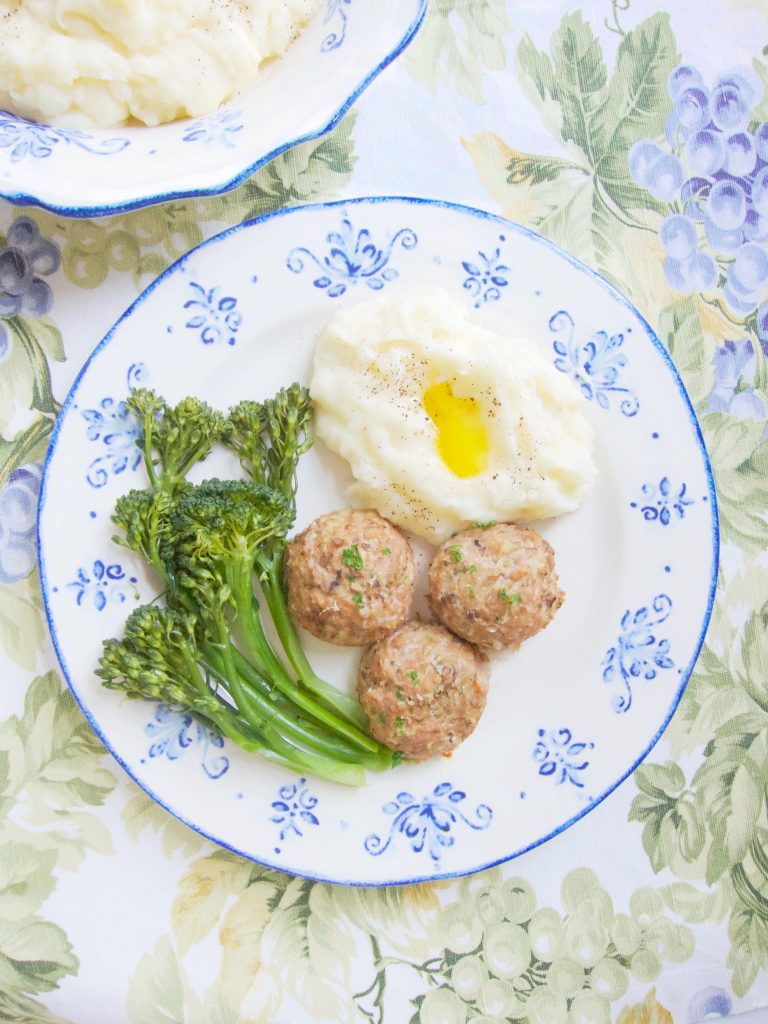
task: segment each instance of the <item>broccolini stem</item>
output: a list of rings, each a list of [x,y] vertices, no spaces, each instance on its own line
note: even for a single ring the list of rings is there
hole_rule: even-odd
[[[290,614],[281,581],[282,580],[282,554],[274,559],[273,565],[261,581],[261,586],[277,632],[284,650],[301,683],[321,701],[324,705],[362,729],[366,727],[367,722],[365,714],[357,701],[343,693],[317,675],[309,662],[303,649],[297,629]]]
[[[240,653],[233,648],[233,662],[242,682],[241,696],[245,699],[244,715],[249,712],[272,725],[290,742],[302,744],[315,753],[378,770],[391,767],[392,756],[390,751],[385,751],[389,756],[385,758],[362,751],[326,729],[314,726],[296,714],[297,709],[278,691],[270,686]],[[230,693],[229,680],[225,677],[221,658],[217,651],[205,652],[210,660],[204,667]]]
[[[345,763],[331,758],[326,758],[294,746],[287,741],[271,726],[267,725],[263,729],[264,739],[271,749],[297,772],[302,775],[306,774],[313,775],[346,785],[361,786],[365,784],[365,770],[362,765]]]
[[[205,716],[214,728],[248,752],[263,752],[264,744],[251,733],[243,728],[234,709],[222,700],[220,709]]]
[[[339,757],[346,753],[357,763],[364,764],[367,769],[378,771],[388,770],[398,763],[397,755],[388,747],[378,743],[377,753],[364,752],[356,745],[351,743],[334,733],[329,736],[327,728],[322,724],[297,716],[297,709],[290,699],[264,680],[237,648],[233,648],[235,663],[249,691],[256,689],[263,693],[268,704],[279,706],[284,713],[297,721],[307,738],[306,743],[315,742],[322,737],[327,737],[336,746],[328,753],[338,752]]]
[[[218,647],[221,670],[221,678],[226,680],[228,690],[238,710],[248,724],[256,730],[260,732],[265,723],[263,717],[256,710],[243,689],[242,681],[235,666],[232,649],[227,632],[220,626]]]
[[[229,685],[231,695],[237,708],[257,737],[263,740],[264,746],[282,758],[284,763],[292,767],[301,774],[308,773],[334,781],[352,785],[362,785],[365,781],[364,768],[360,765],[349,764],[302,749],[290,742],[268,721],[263,720],[249,701],[240,677],[236,671],[230,645],[222,636],[221,655],[222,668]]]
[[[236,620],[241,639],[250,658],[259,672],[274,682],[275,686],[312,717],[364,750],[374,753],[380,753],[381,747],[377,742],[357,727],[322,705],[307,691],[295,683],[273,651],[264,632],[255,604],[255,600],[249,586],[249,594],[238,593],[233,595],[237,610]]]
[[[235,709],[219,698],[219,709],[205,716],[218,731],[248,752],[255,752],[267,760],[299,774],[312,774],[339,783],[356,786],[365,784],[364,768],[360,765],[341,763],[331,758],[322,757],[296,747],[289,743],[268,724],[257,730],[249,726],[246,730],[238,722]]]
[[[151,415],[145,412],[143,426],[143,435],[144,439],[143,456],[146,471],[152,491],[160,488],[160,479],[154,465],[153,456],[152,437],[153,419]]]

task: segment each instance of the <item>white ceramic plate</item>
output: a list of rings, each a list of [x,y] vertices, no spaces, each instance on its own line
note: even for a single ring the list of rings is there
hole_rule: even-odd
[[[334,128],[365,88],[410,42],[424,17],[427,0],[329,0],[282,57],[262,69],[255,83],[212,114],[159,126],[80,131],[33,123],[0,110],[0,196],[19,204],[33,203],[68,216],[83,217],[107,215],[171,199],[219,194],[241,183],[258,168],[292,146],[317,137]]]
[[[59,419],[44,472],[39,521],[40,570],[50,628],[63,671],[89,721],[131,776],[169,811],[216,842],[266,864],[301,875],[354,884],[399,884],[469,872],[511,858],[543,842],[581,817],[612,791],[644,758],[673,714],[694,663],[709,619],[716,577],[718,534],[712,475],[695,417],[674,367],[650,328],[624,298],[594,273],[537,236],[490,214],[445,204],[407,199],[375,199],[300,208],[247,224],[212,239],[174,265],[136,301],[97,348],[77,379]],[[126,702],[100,686],[94,671],[103,638],[117,635],[137,596],[150,600],[156,588],[137,559],[112,543],[109,517],[118,494],[145,483],[132,423],[120,401],[141,380],[174,401],[191,392],[223,408],[244,397],[265,397],[295,379],[307,381],[315,337],[335,310],[403,284],[436,284],[463,298],[479,320],[492,328],[523,333],[583,389],[596,433],[599,476],[594,492],[580,511],[541,526],[554,548],[566,602],[549,628],[511,655],[494,659],[489,705],[476,731],[453,755],[375,776],[360,790],[293,776],[215,738],[190,721],[147,704]],[[345,467],[318,444],[301,462],[298,526],[347,502]],[[327,678],[352,690],[359,653],[307,641],[311,656]],[[223,457],[203,464],[206,477],[233,466]]]

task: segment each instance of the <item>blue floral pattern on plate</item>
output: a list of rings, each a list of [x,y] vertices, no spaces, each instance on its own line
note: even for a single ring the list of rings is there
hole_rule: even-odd
[[[310,259],[322,273],[312,281],[315,287],[326,292],[331,299],[344,295],[348,288],[362,281],[370,290],[379,291],[389,282],[394,280],[400,275],[395,268],[388,265],[394,250],[398,245],[405,250],[412,250],[417,244],[418,240],[414,231],[409,228],[400,228],[381,249],[373,240],[370,232],[366,229],[356,230],[349,217],[345,214],[340,230],[329,232],[325,238],[330,250],[327,255],[319,257],[305,247],[295,247],[287,257],[287,267],[292,273],[301,274]]]
[[[162,704],[157,706],[153,720],[145,726],[144,732],[152,741],[147,753],[150,759],[164,757],[171,761],[180,760],[188,751],[194,751],[205,774],[211,779],[217,779],[224,775],[229,768],[229,759],[223,754],[217,753],[225,746],[223,737],[194,719],[191,715],[175,711]]]
[[[669,525],[673,520],[675,514],[680,521],[684,518],[686,509],[695,503],[694,499],[687,497],[687,487],[684,482],[679,488],[673,487],[670,480],[667,476],[663,476],[657,484],[649,483],[644,484],[641,489],[642,495],[641,501],[629,503],[631,508],[641,507],[644,520],[658,522],[664,526]]]
[[[97,408],[81,410],[81,415],[87,425],[86,433],[89,441],[100,442],[107,451],[91,461],[86,477],[88,483],[95,488],[101,488],[107,483],[111,475],[117,475],[128,469],[133,471],[139,466],[143,456],[136,442],[140,434],[140,428],[131,415],[124,401],[108,396],[101,400]],[[137,362],[130,365],[126,375],[128,391],[147,382],[150,374],[145,363]]]
[[[478,804],[471,818],[458,807],[466,798],[466,794],[446,781],[437,785],[431,794],[418,800],[408,792],[399,792],[394,800],[385,804],[382,810],[393,818],[388,835],[384,838],[372,833],[366,839],[364,845],[367,852],[375,857],[383,854],[399,834],[405,835],[414,853],[420,853],[426,849],[435,865],[439,864],[443,850],[455,845],[455,836],[450,834],[454,825],[460,823],[476,831],[485,830],[493,819],[493,810],[485,804]]]
[[[81,566],[76,573],[76,579],[68,583],[67,587],[75,592],[77,605],[90,604],[100,613],[109,604],[122,604],[131,597],[138,601],[139,595],[136,577],[128,577],[119,563],[107,563],[97,558],[89,567]]]
[[[308,788],[306,778],[300,778],[296,784],[283,786],[279,790],[278,799],[272,802],[272,808],[275,813],[269,820],[280,826],[279,839],[282,843],[289,834],[301,837],[303,833],[301,826],[311,825],[315,826],[319,825],[319,820],[314,811],[318,803],[318,797],[312,794]],[[275,853],[281,853],[280,847],[275,847]]]
[[[126,381],[129,392],[138,387],[143,386],[148,383],[150,377],[150,373],[146,364],[142,362],[137,362],[130,365],[126,374]]]
[[[625,692],[616,695],[611,699],[614,710],[619,713],[626,713],[632,705],[632,683],[637,679],[654,680],[659,671],[673,668],[675,663],[670,656],[670,640],[657,636],[656,628],[664,623],[669,617],[673,604],[669,596],[662,593],[653,598],[650,608],[645,605],[633,613],[628,609],[621,620],[621,631],[615,645],[609,648],[601,664],[604,682],[608,684],[620,682]]]
[[[475,300],[474,308],[479,309],[484,303],[498,301],[502,294],[501,290],[510,284],[507,276],[510,272],[510,268],[501,260],[501,249],[498,245],[491,256],[478,250],[476,261],[462,261],[462,267],[467,275],[462,287],[469,292]],[[504,235],[499,235],[499,241],[503,243],[506,239]]]
[[[194,311],[184,326],[199,332],[200,339],[205,346],[220,342],[233,346],[236,342],[236,335],[242,325],[243,317],[237,307],[237,298],[227,295],[220,297],[221,287],[207,289],[195,282],[189,282],[197,297],[185,302],[183,308]]]
[[[624,395],[619,408],[624,416],[632,417],[637,414],[640,404],[634,392],[620,383],[621,374],[628,362],[628,356],[621,350],[625,339],[622,333],[611,335],[604,331],[598,331],[587,341],[582,344],[575,339],[575,323],[568,311],[560,310],[549,319],[549,328],[555,336],[553,347],[557,357],[554,362],[555,367],[572,378],[588,401],[595,401],[601,409],[610,409],[610,395]]]
[[[239,110],[220,110],[204,117],[197,118],[185,131],[181,140],[186,143],[197,142],[207,146],[217,146],[229,149],[235,148],[238,133],[244,129],[243,112]]]
[[[562,728],[555,731],[538,730],[538,740],[532,754],[534,762],[539,765],[538,770],[539,775],[554,778],[556,785],[561,785],[567,781],[577,788],[585,788],[580,774],[588,768],[590,763],[585,757],[585,753],[594,749],[594,743],[590,742],[575,741],[570,729]]]
[[[128,138],[114,138],[96,141],[93,136],[82,130],[58,128],[33,122],[0,110],[0,148],[10,149],[12,163],[17,163],[26,158],[41,159],[48,158],[60,142],[73,145],[89,153],[100,156],[110,156],[121,152],[131,144]]]
[[[321,52],[328,52],[338,49],[344,42],[346,37],[348,10],[351,5],[352,0],[329,0],[323,24],[327,26],[334,18],[338,18],[338,24],[323,40],[321,47]]]

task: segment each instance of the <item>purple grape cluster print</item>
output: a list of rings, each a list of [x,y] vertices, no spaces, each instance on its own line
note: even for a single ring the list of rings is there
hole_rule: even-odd
[[[50,311],[53,300],[50,285],[42,279],[58,270],[60,260],[58,247],[51,241],[41,236],[37,225],[30,217],[22,216],[14,220],[7,232],[6,243],[0,250],[0,317],[10,317],[22,312],[41,317]]]
[[[5,245],[0,247],[0,363],[8,358],[11,350],[11,336],[4,320],[22,313],[38,317],[44,316],[52,309],[53,295],[50,285],[43,278],[53,274],[60,266],[60,253],[55,243],[41,236],[37,224],[30,217],[20,216],[13,221],[8,230]]]
[[[668,89],[673,106],[666,125],[666,146],[654,140],[640,140],[629,152],[629,169],[634,181],[671,209],[660,227],[660,239],[665,252],[664,272],[671,287],[682,293],[718,291],[729,312],[745,321],[755,316],[757,333],[764,350],[768,349],[768,122],[759,122],[753,113],[762,98],[762,86],[752,79],[749,71],[722,74],[709,89],[699,71],[688,65],[680,65],[669,76]]]

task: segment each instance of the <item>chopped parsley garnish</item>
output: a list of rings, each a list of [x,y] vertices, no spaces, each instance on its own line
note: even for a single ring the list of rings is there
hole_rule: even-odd
[[[378,713],[378,717],[381,724],[386,724],[387,720],[386,716],[382,713]]]
[[[391,555],[392,551],[389,547],[386,547],[381,549],[381,554],[386,556]]]
[[[400,717],[395,718],[395,728],[398,735],[403,735],[404,729],[404,720]]]
[[[470,597],[471,598],[475,598],[476,595],[473,587],[470,586],[466,588]]]
[[[498,593],[500,598],[507,603],[513,605],[522,604],[522,597],[516,593],[509,594],[505,589],[501,589]]]
[[[462,561],[462,553],[461,549],[458,545],[454,545],[448,548],[454,562],[458,564]]]
[[[475,528],[480,529],[486,529],[491,527],[497,525],[497,520],[489,520],[487,521],[477,521],[473,524]]]
[[[415,684],[419,681],[419,675],[417,671],[412,671],[407,673],[408,678]]]
[[[475,564],[471,564],[470,566],[469,564],[467,571],[471,574],[473,574],[477,572],[477,565]]]
[[[364,599],[362,593],[356,592],[352,594],[352,599],[354,603],[358,608],[362,608],[364,603]]]
[[[362,570],[364,566],[364,562],[356,544],[354,544],[342,551],[342,561],[346,567],[357,570]]]
[[[403,691],[399,688],[401,687],[397,687],[396,690],[396,699],[399,701],[404,701],[405,697]]]

